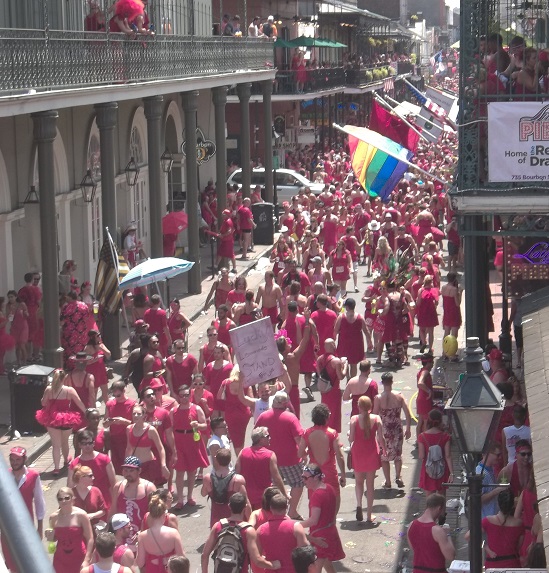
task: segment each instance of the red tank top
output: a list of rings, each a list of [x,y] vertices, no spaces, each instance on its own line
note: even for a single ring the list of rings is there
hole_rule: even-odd
[[[263,447],[258,448],[248,447],[242,450],[240,454],[240,473],[246,478],[246,488],[249,500],[252,506],[260,506],[264,490],[272,484],[272,480],[270,470],[270,461],[273,451]]]
[[[191,386],[192,380],[192,375],[194,370],[198,363],[197,359],[189,353],[181,362],[175,361],[175,356],[171,356],[167,359],[166,364],[167,369],[169,370],[172,376],[172,383],[174,392],[177,393],[178,389],[183,385]]]
[[[218,341],[230,347],[231,347],[231,341],[229,333],[229,329],[231,328],[231,322],[227,321],[224,326],[221,326],[219,320],[216,320],[214,325],[218,332]]]
[[[36,481],[39,476],[38,472],[31,469],[27,469],[26,475],[26,479],[19,488],[19,490],[31,517],[31,519],[34,519],[33,502],[34,496],[34,492]]]
[[[130,521],[131,531],[130,535],[125,541],[133,551],[132,547],[131,539],[140,531],[142,522],[147,512],[149,499],[147,495],[139,499],[128,499],[125,495],[125,483],[120,488],[118,497],[116,503],[117,513],[122,513],[126,514]]]
[[[285,516],[277,515],[272,515],[267,522],[260,526],[257,531],[258,542],[261,548],[261,553],[269,560],[277,560],[281,562],[280,573],[293,573],[293,568],[291,555],[293,550],[297,547],[297,542],[294,533],[294,521]]]
[[[129,442],[131,446],[135,449],[138,447],[150,448],[154,445],[152,439],[148,435],[148,431],[151,425],[147,424],[145,426],[145,432],[140,436],[136,436],[134,433],[134,428],[131,429],[129,437]]]
[[[414,550],[413,569],[414,573],[422,573],[427,570],[433,573],[446,573],[445,558],[440,549],[439,545],[434,539],[432,535],[432,529],[435,524],[434,522],[424,523],[415,520],[410,524],[408,535],[411,545]]]

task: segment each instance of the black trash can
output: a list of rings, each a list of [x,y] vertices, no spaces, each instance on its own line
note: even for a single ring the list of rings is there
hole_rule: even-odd
[[[252,211],[256,227],[253,232],[254,245],[272,245],[274,242],[275,223],[274,218],[274,205],[271,203],[257,203],[252,205]]]
[[[46,429],[36,421],[35,416],[36,411],[42,408],[41,401],[45,388],[48,383],[48,377],[53,373],[55,369],[49,366],[37,365],[29,365],[9,373],[10,389],[11,415],[11,435],[17,430],[20,433],[45,433]]]

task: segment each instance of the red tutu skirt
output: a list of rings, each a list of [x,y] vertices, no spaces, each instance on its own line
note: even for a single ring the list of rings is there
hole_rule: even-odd
[[[37,411],[35,415],[36,420],[43,426],[64,429],[74,429],[82,427],[83,417],[80,412],[72,411],[66,412],[58,411],[54,411],[50,409],[44,408]]]

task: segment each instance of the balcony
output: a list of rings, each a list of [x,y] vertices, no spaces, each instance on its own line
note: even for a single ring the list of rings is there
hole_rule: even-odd
[[[0,29],[0,97],[21,94],[71,89],[212,76],[240,71],[266,71],[272,69],[273,55],[273,42],[252,38],[160,35],[155,37],[140,36],[136,39],[129,39],[123,34],[81,32],[14,29]]]

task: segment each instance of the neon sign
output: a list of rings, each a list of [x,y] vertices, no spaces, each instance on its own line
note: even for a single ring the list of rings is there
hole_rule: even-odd
[[[525,259],[528,263],[536,265],[549,264],[549,243],[545,242],[537,242],[529,248],[526,252],[522,254],[518,253],[513,256],[514,259]]]

